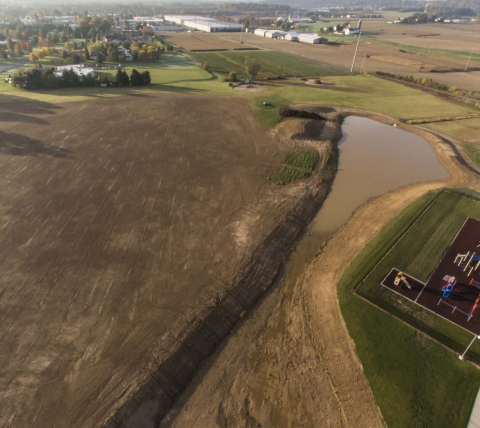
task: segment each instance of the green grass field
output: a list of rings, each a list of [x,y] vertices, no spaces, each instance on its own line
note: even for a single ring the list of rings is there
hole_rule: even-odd
[[[255,103],[255,110],[262,123],[267,127],[274,126],[280,119],[278,109],[289,103],[315,104],[351,108],[357,108],[389,115],[396,118],[405,120],[431,117],[448,116],[455,117],[475,113],[477,111],[467,106],[460,105],[447,101],[421,91],[370,76],[334,76],[324,79],[334,82],[336,86],[315,87],[299,84],[281,84],[273,83],[267,87],[273,89],[258,96],[258,100],[270,102],[275,108],[266,109],[259,103]]]
[[[263,81],[265,92],[259,93],[249,93],[233,90],[219,77],[204,71],[196,60],[182,54],[164,53],[158,62],[141,62],[126,65],[127,74],[135,67],[140,71],[149,70],[152,77],[152,85],[145,87],[114,89],[92,88],[78,88],[53,91],[33,92],[21,90],[0,82],[0,92],[26,98],[46,100],[53,102],[77,101],[99,97],[116,97],[130,91],[163,91],[246,98],[251,99],[256,114],[266,129],[274,126],[280,119],[278,109],[287,104],[294,103],[313,104],[357,108],[385,114],[400,119],[422,119],[441,116],[455,117],[469,115],[473,110],[467,106],[455,104],[418,90],[370,76],[348,76],[336,75],[325,76],[324,80],[332,82],[336,85],[315,87],[305,85],[298,79],[275,81]],[[286,63],[284,70],[288,69],[287,65],[295,62],[299,72],[316,74],[325,72],[329,69],[320,62],[303,62],[303,58],[280,52],[254,52],[264,55],[263,60],[273,60],[269,69],[273,72],[280,63]],[[231,52],[238,59],[237,66],[240,67],[244,52]],[[261,106],[264,100],[270,102],[274,106],[267,108]],[[219,53],[201,54],[219,57]]]
[[[352,293],[356,286],[436,197],[438,193],[434,192],[426,195],[403,211],[383,229],[347,269],[338,286],[340,306],[350,334],[355,342],[357,351],[377,402],[389,427],[462,427],[466,426],[480,382],[480,372],[470,363],[460,361],[455,353],[418,332],[415,328],[422,330],[458,352],[463,352],[471,339],[472,335],[435,315],[412,304],[380,286],[380,282],[393,265],[423,280],[437,264],[444,249],[448,246],[467,216],[480,217],[480,202],[454,193],[443,192],[388,256],[384,259],[357,292],[364,297],[389,312],[383,311]],[[478,342],[468,353],[468,358],[478,362],[480,357]],[[401,321],[389,313],[394,313]]]
[[[242,78],[248,77],[244,65],[245,59],[251,57],[255,57],[262,67],[258,77],[274,77],[281,76],[285,77],[296,76],[316,76],[335,75],[346,74],[343,69],[288,53],[275,51],[256,51],[254,52],[221,52],[199,53],[191,53],[191,56],[199,62],[207,62],[213,72],[217,72],[223,74],[227,74],[232,71],[237,72],[237,77]]]

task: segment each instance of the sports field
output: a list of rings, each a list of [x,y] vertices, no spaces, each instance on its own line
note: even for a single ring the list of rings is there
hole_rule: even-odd
[[[419,281],[425,282],[440,260],[468,216],[480,218],[480,200],[452,190],[428,194],[404,210],[383,229],[347,269],[339,284],[340,306],[375,397],[389,426],[444,427],[465,427],[480,383],[480,375],[476,367],[458,358],[472,339],[472,334],[448,321],[384,287],[380,284],[394,266]],[[466,358],[478,363],[480,359],[480,345],[476,343],[468,352]],[[448,406],[444,405],[453,394],[456,398]]]

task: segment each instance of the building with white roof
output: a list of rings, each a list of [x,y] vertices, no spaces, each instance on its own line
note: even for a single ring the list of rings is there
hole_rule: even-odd
[[[317,34],[311,33],[302,33],[298,35],[298,39],[299,41],[304,43],[315,44],[325,43],[328,41]]]
[[[232,23],[220,21],[214,19],[201,16],[197,16],[193,15],[189,16],[183,15],[165,15],[164,17],[166,21],[172,22],[178,25],[182,25],[188,28],[196,29],[201,31],[208,32],[242,32],[243,26],[239,24]]]

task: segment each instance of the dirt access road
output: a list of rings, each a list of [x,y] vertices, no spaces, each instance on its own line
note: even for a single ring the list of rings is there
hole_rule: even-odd
[[[290,259],[284,277],[277,288],[260,303],[246,322],[232,334],[227,343],[213,356],[199,373],[164,421],[161,427],[241,427],[380,427],[383,423],[355,352],[355,346],[348,334],[338,304],[336,286],[345,269],[368,243],[399,211],[430,190],[444,186],[467,186],[480,189],[478,177],[459,162],[450,146],[436,136],[412,126],[400,125],[402,129],[414,132],[427,140],[433,147],[441,163],[449,172],[451,177],[447,181],[418,184],[406,187],[371,201],[358,209],[347,224],[334,234],[321,250],[322,243],[313,236],[305,236]],[[377,120],[387,124],[394,123],[389,118],[360,111],[343,111]],[[312,110],[322,114],[322,109]]]
[[[175,334],[205,298],[225,288],[255,245],[288,210],[298,194],[264,184],[272,165],[283,161],[282,148],[261,128],[246,100],[147,92],[85,102],[53,104],[26,100],[4,95],[0,101],[0,352],[0,427],[99,427],[119,402],[135,388],[141,372],[156,348],[157,354],[170,351],[159,346],[166,333]]]

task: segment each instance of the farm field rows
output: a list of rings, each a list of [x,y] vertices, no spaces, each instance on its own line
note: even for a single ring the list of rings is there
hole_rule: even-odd
[[[1,426],[15,420],[15,426],[79,427],[100,425],[120,395],[134,385],[143,366],[154,353],[154,347],[167,332],[174,335],[187,318],[187,310],[231,281],[244,257],[296,198],[280,189],[261,201],[265,212],[256,204],[272,163],[282,163],[283,153],[257,122],[246,100],[144,92],[124,93],[122,97],[56,104],[2,95],[0,130],[0,232],[2,269],[0,279],[0,376]],[[248,216],[250,206],[255,206],[261,223]],[[211,126],[212,117],[218,119],[217,126]],[[160,345],[156,352],[164,352]]]

